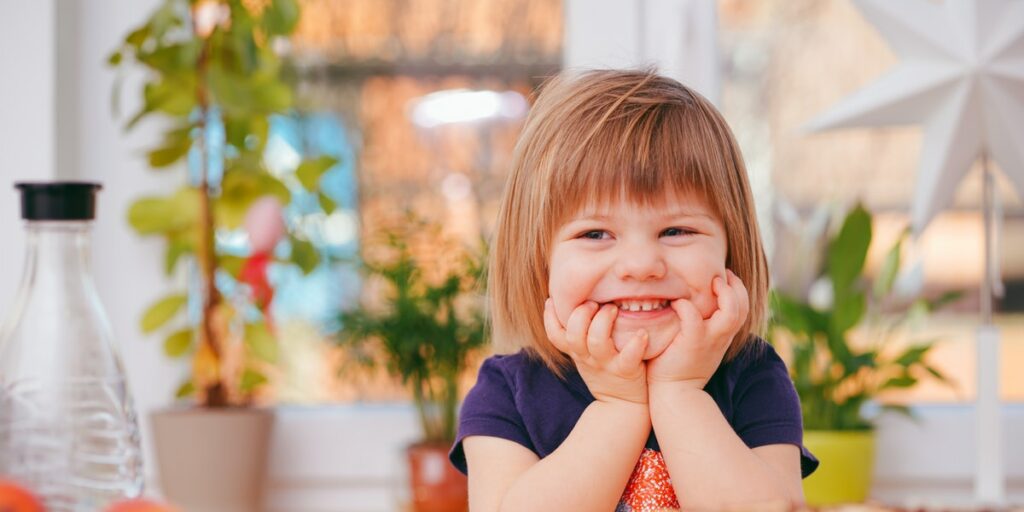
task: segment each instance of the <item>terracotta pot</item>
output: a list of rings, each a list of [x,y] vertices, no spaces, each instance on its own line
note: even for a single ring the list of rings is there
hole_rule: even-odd
[[[409,468],[409,480],[411,487],[412,504],[414,512],[468,512],[468,493],[466,477],[451,465],[448,459],[450,444],[418,443],[408,447],[406,451]]]
[[[274,414],[272,410],[248,408],[210,409],[191,408],[160,411],[151,414],[161,491],[171,503],[189,512],[253,512],[261,510],[262,494]]]
[[[809,430],[804,432],[804,444],[821,461],[821,465],[813,474],[803,481],[806,501],[809,505],[816,506],[836,505],[846,503],[862,503],[869,495],[873,472],[875,448],[875,431],[821,431]]]

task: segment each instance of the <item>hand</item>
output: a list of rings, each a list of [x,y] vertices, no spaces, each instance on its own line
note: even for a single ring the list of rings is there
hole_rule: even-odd
[[[672,302],[672,307],[680,318],[680,331],[661,355],[647,362],[648,378],[652,386],[667,382],[675,382],[702,389],[717,369],[737,332],[749,315],[749,300],[746,288],[738,277],[727,269],[727,278],[715,277],[712,283],[712,289],[717,299],[717,309],[706,321],[690,300],[680,299]]]
[[[610,303],[600,307],[594,301],[588,301],[576,308],[570,315],[564,328],[556,316],[550,297],[545,303],[544,322],[547,335],[556,348],[571,357],[592,395],[599,401],[624,401],[647,404],[646,368],[642,359],[649,341],[646,330],[639,330],[619,353],[611,338],[612,328],[619,309]]]

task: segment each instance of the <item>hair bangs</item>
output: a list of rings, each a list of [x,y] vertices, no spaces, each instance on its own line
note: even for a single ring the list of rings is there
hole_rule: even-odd
[[[653,104],[646,102],[635,104],[628,99],[621,105],[614,105],[622,112],[612,112],[581,141],[577,141],[573,157],[564,163],[562,169],[552,174],[547,216],[557,226],[582,210],[590,208],[599,209],[619,201],[626,201],[644,206],[660,207],[679,197],[698,197],[717,215],[721,212],[715,195],[710,193],[718,174],[713,163],[708,161],[708,152],[695,143],[700,127],[691,122],[693,115],[685,104]]]

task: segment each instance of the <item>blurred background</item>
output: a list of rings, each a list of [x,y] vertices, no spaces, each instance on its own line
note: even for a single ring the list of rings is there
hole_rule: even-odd
[[[441,238],[472,248],[491,233],[511,154],[535,90],[546,78],[564,69],[653,65],[708,95],[724,113],[743,149],[777,286],[788,282],[810,294],[815,275],[794,276],[799,251],[817,247],[858,201],[872,212],[873,236],[864,271],[868,279],[881,273],[887,253],[907,225],[922,141],[920,126],[810,133],[804,127],[810,120],[899,62],[886,42],[849,0],[633,0],[301,0],[301,17],[282,51],[296,92],[295,113],[271,121],[265,155],[268,168],[286,174],[308,153],[337,157],[319,184],[335,205],[331,211],[304,208],[300,194],[284,210],[329,262],[308,273],[284,264],[270,269],[280,357],[273,377],[257,399],[278,408],[278,426],[272,446],[268,502],[279,510],[343,510],[327,503],[347,503],[345,510],[391,510],[401,498],[400,449],[419,434],[407,391],[384,371],[356,367],[359,356],[337,344],[339,312],[378,298],[381,284],[360,271],[360,260],[373,259],[376,233],[408,225],[409,210],[442,232],[410,238],[417,258],[428,268],[448,251]],[[0,0],[0,241],[0,313],[9,309],[20,274],[23,245],[13,181],[59,179],[103,181],[93,254],[98,288],[111,320],[144,427],[147,412],[167,406],[190,371],[187,363],[165,357],[160,337],[140,331],[139,316],[174,283],[188,282],[188,270],[165,277],[163,241],[136,235],[125,218],[133,201],[183,184],[183,173],[150,170],[145,154],[162,132],[158,121],[124,131],[125,114],[139,109],[142,71],[109,68],[106,56],[160,4],[154,0],[33,1]],[[952,207],[938,215],[919,239],[905,242],[902,251],[908,268],[897,284],[927,298],[958,290],[961,296],[886,342],[905,347],[911,338],[936,340],[928,361],[951,382],[930,379],[882,391],[870,404],[907,405],[919,414],[919,422],[882,418],[872,497],[905,504],[968,496],[972,490],[974,439],[972,405],[976,397],[975,331],[979,323],[979,292],[984,271],[980,169],[973,169],[959,187]],[[1024,498],[1024,375],[1018,370],[1024,362],[1024,204],[1002,174],[996,173],[1002,213],[997,257],[1005,291],[995,302],[994,322],[1002,331],[998,394],[1004,408],[1006,482],[1011,497]],[[475,354],[461,379],[465,393],[486,350]],[[114,81],[123,80],[119,118],[112,113]],[[869,331],[854,328],[850,343],[871,343]]]

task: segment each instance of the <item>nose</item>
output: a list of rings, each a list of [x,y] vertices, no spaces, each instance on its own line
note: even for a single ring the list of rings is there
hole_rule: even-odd
[[[657,280],[665,277],[667,266],[660,248],[655,244],[632,244],[628,247],[624,246],[617,256],[615,272],[619,279],[640,281]]]

